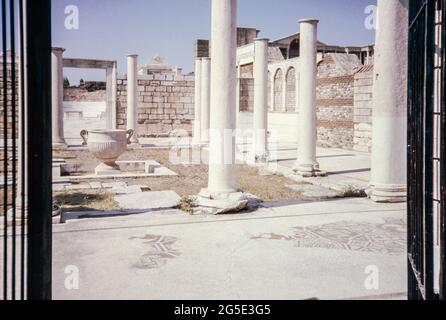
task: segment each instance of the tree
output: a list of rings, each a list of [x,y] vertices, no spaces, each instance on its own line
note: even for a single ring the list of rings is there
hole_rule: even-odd
[[[68,78],[66,77],[64,77],[63,82],[63,86],[64,88],[68,88],[70,87],[70,83]]]

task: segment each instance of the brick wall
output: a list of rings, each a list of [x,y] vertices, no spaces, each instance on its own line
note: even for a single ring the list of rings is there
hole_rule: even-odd
[[[13,121],[12,116],[12,91],[13,85],[12,87],[11,68],[11,63],[7,62],[7,76],[6,80],[7,88],[6,92],[3,91],[4,82],[3,75],[3,63],[0,63],[0,101],[3,101],[4,96],[6,93],[8,103],[7,107],[7,111],[8,115],[7,118],[8,134],[8,138],[11,138],[13,133],[12,128]],[[0,138],[4,138],[4,130],[5,126],[4,117],[5,114],[3,108],[0,112]],[[18,92],[19,88],[18,87],[18,83],[15,84],[16,90],[16,109],[17,113],[16,124],[16,135],[18,131],[18,108],[19,103],[18,98],[19,100]],[[18,67],[16,63],[16,77],[19,77],[18,71]]]
[[[252,63],[251,64],[241,65],[240,68],[240,74],[241,78],[253,78],[254,74],[254,67]]]
[[[353,149],[354,131],[354,124],[353,120],[354,108],[354,94],[353,85],[354,81],[353,70],[357,66],[356,61],[342,60],[342,64],[335,58],[329,54],[318,64],[317,87],[317,119],[318,141],[318,146],[341,148],[350,150]]]
[[[152,76],[146,76],[138,78],[138,114],[139,132],[140,136],[164,136],[170,134],[172,131],[180,129],[192,132],[192,122],[194,118],[194,78],[190,76],[165,76],[156,75]],[[125,129],[126,125],[127,99],[127,80],[119,77],[117,89],[117,120],[118,128]]]
[[[254,79],[245,78],[241,78],[240,81],[240,111],[243,112],[253,112],[254,110]]]
[[[198,58],[206,57],[210,57],[210,41],[208,40],[196,40],[195,47],[195,57]]]
[[[371,152],[372,140],[372,119],[373,97],[373,65],[369,65],[362,68],[354,77],[354,150],[362,152]]]

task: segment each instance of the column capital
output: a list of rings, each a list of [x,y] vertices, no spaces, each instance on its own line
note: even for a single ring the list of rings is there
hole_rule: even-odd
[[[66,51],[66,49],[61,47],[52,47],[52,52],[56,54],[61,54]]]
[[[298,20],[299,24],[307,23],[308,24],[318,24],[319,22],[319,20],[314,18],[305,18],[307,19],[302,19]]]
[[[130,58],[138,58],[139,55],[137,54],[127,54],[127,57]]]

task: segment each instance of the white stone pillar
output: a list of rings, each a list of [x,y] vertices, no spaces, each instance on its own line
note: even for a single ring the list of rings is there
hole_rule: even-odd
[[[318,162],[316,160],[316,145],[317,139],[316,116],[316,98],[317,50],[316,46],[317,42],[317,28],[318,20],[312,19],[300,20],[300,87],[299,98],[300,102],[299,113],[299,136],[298,159],[294,169],[299,175],[306,176],[314,176],[320,174]]]
[[[107,128],[115,130],[117,129],[117,71],[117,62],[113,62],[113,67],[106,70],[107,82]]]
[[[193,139],[192,143],[195,145],[201,144],[201,90],[201,79],[202,73],[201,75],[202,58],[196,58],[195,63],[195,87],[194,106],[195,104],[194,111],[194,118],[193,135]]]
[[[236,39],[237,17],[236,0],[212,0],[212,20],[211,85],[211,110],[209,156],[209,174],[208,189],[201,192],[204,197],[215,199],[224,198],[237,191],[235,179],[235,137],[234,132],[235,128],[236,94]]]
[[[207,57],[203,57],[201,63],[201,144],[208,144],[209,142],[210,116],[210,108],[211,78],[211,60]]]
[[[52,144],[53,148],[62,148],[66,147],[64,136],[64,130],[63,121],[64,117],[63,102],[63,52],[66,50],[62,48],[52,48]]]
[[[134,133],[131,139],[131,144],[138,144],[138,97],[137,92],[138,84],[137,75],[137,71],[138,55],[134,54],[127,56],[127,130],[132,129]]]
[[[236,81],[237,81],[236,90],[236,129],[241,129],[240,126],[240,100],[241,80],[241,66],[239,63],[237,66]]]
[[[406,176],[407,158],[407,62],[408,32],[408,0],[378,0],[378,20],[376,39],[374,70],[373,123],[371,180],[371,199],[378,202],[396,202],[405,201],[407,188]]]
[[[255,162],[266,163],[268,158],[267,136],[268,128],[268,50],[269,39],[255,39],[254,43],[255,47],[254,74],[254,144],[253,142]]]

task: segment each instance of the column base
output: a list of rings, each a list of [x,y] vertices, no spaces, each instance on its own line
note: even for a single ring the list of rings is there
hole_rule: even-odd
[[[318,163],[312,164],[303,164],[297,163],[293,168],[294,173],[305,178],[314,177],[322,177],[327,176],[327,172],[319,170],[319,165]]]
[[[195,202],[202,212],[216,215],[223,214],[232,214],[237,213],[247,208],[249,204],[249,199],[244,193],[234,189],[222,190],[214,192],[207,189],[202,189],[199,194]]]
[[[403,203],[407,201],[407,185],[394,185],[388,184],[390,185],[378,184],[370,184],[369,196],[372,201],[380,203]]]
[[[68,145],[64,142],[55,142],[53,143],[52,144],[52,149],[55,150],[60,150],[67,149],[68,147]]]

